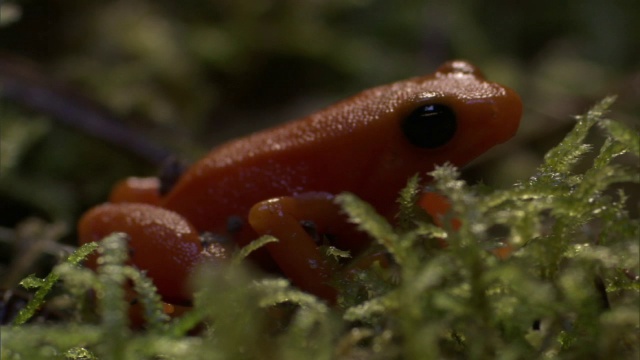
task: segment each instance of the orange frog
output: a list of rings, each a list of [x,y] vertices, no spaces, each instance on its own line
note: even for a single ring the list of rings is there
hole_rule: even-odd
[[[185,289],[186,280],[195,265],[207,258],[228,258],[229,250],[221,243],[212,242],[203,248],[199,235],[206,232],[231,240],[243,247],[263,233],[275,236],[280,242],[269,244],[256,252],[255,259],[265,268],[278,269],[298,287],[333,302],[337,295],[330,282],[335,266],[318,247],[324,242],[356,254],[368,245],[369,239],[351,228],[333,201],[334,195],[346,191],[351,192],[368,202],[381,214],[391,219],[397,210],[396,198],[410,176],[431,171],[435,166],[448,162],[461,167],[494,146],[511,138],[518,128],[522,110],[521,100],[513,90],[486,80],[479,70],[468,62],[454,61],[444,64],[433,74],[370,89],[307,117],[221,145],[213,150],[184,173],[166,195],[159,195],[157,179],[129,179],[115,187],[109,203],[95,207],[85,214],[79,224],[80,243],[96,241],[116,230],[130,234],[131,262],[147,272],[157,286],[164,300],[176,304],[189,304],[192,295]],[[315,234],[326,234],[321,241]]]

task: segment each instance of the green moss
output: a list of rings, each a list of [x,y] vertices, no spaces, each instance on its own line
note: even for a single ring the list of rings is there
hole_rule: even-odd
[[[640,184],[638,132],[602,116],[614,99],[607,98],[577,120],[577,126],[547,155],[534,176],[504,190],[489,191],[463,183],[454,167],[442,166],[430,174],[434,179],[430,189],[449,198],[453,209],[445,216],[462,220],[459,230],[438,228],[423,220],[424,216],[414,205],[420,190],[414,177],[400,196],[399,226],[394,227],[353,194],[343,194],[337,199],[354,224],[377,240],[373,247],[386,249],[396,261],[389,268],[375,264],[366,270],[351,269],[353,279],[336,279],[337,286],[345,291],[338,307],[330,308],[320,300],[291,286],[287,280],[267,278],[251,269],[246,260],[203,269],[195,280],[197,291],[194,308],[180,318],[169,320],[160,312],[160,301],[152,284],[138,271],[125,265],[126,247],[121,234],[104,239],[100,246],[100,264],[97,275],[77,266],[79,260],[95,249],[95,244],[84,246],[65,263],[58,265],[44,280],[31,277],[22,282],[25,287],[38,289],[35,298],[21,313],[12,326],[2,327],[3,359],[61,357],[69,359],[186,358],[276,358],[281,359],[386,358],[428,359],[443,358],[636,358],[640,355],[639,290],[639,258],[640,221],[628,215],[628,198],[617,184]],[[71,297],[76,305],[85,303],[87,289],[95,290],[99,321],[84,315],[82,306],[75,306],[68,320],[54,323],[28,323],[58,279],[62,279],[61,289],[50,301],[61,296]],[[127,305],[121,284],[131,278],[146,310],[148,329],[135,332],[128,330]],[[595,124],[607,138],[598,150],[584,144],[584,140]],[[587,152],[596,152],[593,162],[586,171],[576,172],[576,165]],[[626,153],[634,160],[626,164],[614,160]],[[265,237],[254,244],[257,248],[274,239]],[[495,256],[496,248],[511,253],[507,256]],[[439,240],[448,243],[445,249],[434,246]],[[195,327],[199,328],[197,335],[187,335]],[[244,258],[249,250],[237,256]]]

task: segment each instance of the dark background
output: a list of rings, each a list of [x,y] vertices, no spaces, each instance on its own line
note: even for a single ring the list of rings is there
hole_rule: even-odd
[[[467,59],[479,66],[490,79],[513,87],[521,94],[526,109],[518,137],[486,154],[464,170],[465,179],[503,188],[533,175],[545,152],[560,140],[573,125],[573,115],[580,114],[608,94],[619,95],[610,117],[638,127],[640,102],[640,2],[635,0],[525,1],[440,1],[330,0],[250,1],[214,0],[170,1],[146,0],[92,1],[80,0],[0,1],[0,57],[25,66],[35,78],[66,85],[75,94],[96,100],[142,136],[191,161],[204,154],[213,144],[304,115],[366,88],[434,71],[441,62],[455,58]],[[54,254],[58,249],[50,241],[73,242],[75,222],[83,210],[105,200],[110,184],[125,176],[155,174],[156,166],[107,141],[100,140],[5,98],[0,104],[1,153],[0,162],[0,244],[4,264],[17,254],[24,258],[23,244],[43,243],[42,248]],[[637,199],[629,207],[637,212]],[[593,134],[595,144],[602,140]]]

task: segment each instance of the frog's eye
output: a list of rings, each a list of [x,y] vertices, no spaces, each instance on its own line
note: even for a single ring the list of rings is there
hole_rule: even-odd
[[[455,114],[448,106],[440,104],[421,105],[402,121],[402,130],[407,139],[414,145],[421,148],[433,149],[444,145],[452,139],[457,129],[456,118]]]

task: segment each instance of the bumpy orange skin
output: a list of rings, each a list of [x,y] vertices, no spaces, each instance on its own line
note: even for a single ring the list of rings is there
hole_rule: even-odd
[[[391,218],[395,211],[398,191],[406,184],[407,178],[417,173],[424,174],[445,161],[461,167],[490,148],[511,138],[517,130],[522,109],[518,95],[509,88],[485,80],[483,75],[471,64],[461,61],[453,61],[443,65],[433,74],[370,89],[305,118],[224,144],[216,148],[189,169],[166,196],[159,199],[158,206],[183,218],[199,232],[205,231],[230,237],[242,247],[262,233],[275,235],[282,241],[268,246],[257,254],[264,266],[275,265],[299,287],[332,301],[336,296],[335,291],[327,282],[333,270],[324,260],[314,241],[300,225],[300,220],[312,220],[319,229],[336,236],[336,247],[356,252],[366,246],[367,238],[353,235],[353,229],[347,227],[332,200],[334,195],[346,191],[354,193],[374,206],[379,213]],[[432,149],[416,147],[407,140],[401,129],[401,122],[418,107],[434,103],[448,106],[455,114],[458,129],[446,144]],[[104,218],[111,213],[118,214],[109,221],[101,221],[96,233],[104,234],[114,231],[134,230],[133,241],[146,244],[143,250],[136,250],[135,264],[150,271],[161,264],[151,263],[142,265],[146,258],[178,256],[183,250],[180,246],[156,248],[150,236],[136,226],[125,229],[130,221],[125,203],[101,208],[100,216]],[[113,201],[155,203],[155,198],[140,195],[135,186],[125,186],[112,197]],[[91,232],[82,231],[81,242],[94,240],[100,237]],[[244,220],[243,226],[228,227],[230,217]],[[93,222],[93,210],[84,217],[83,222]],[[190,253],[187,257],[194,263],[199,260]],[[175,282],[184,280],[176,275]],[[146,239],[134,240],[139,236]],[[161,288],[161,294],[168,298]]]
[[[202,248],[197,230],[181,216],[175,213],[159,207],[146,204],[132,203],[104,204],[93,208],[82,217],[78,225],[79,238],[81,244],[99,240],[115,231],[127,233],[130,237],[130,263],[135,265],[141,269],[147,270],[147,274],[154,282],[163,298],[170,302],[178,304],[188,302],[191,295],[186,285],[188,277],[193,268],[198,262]]]

